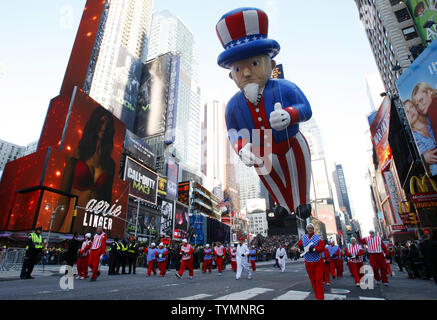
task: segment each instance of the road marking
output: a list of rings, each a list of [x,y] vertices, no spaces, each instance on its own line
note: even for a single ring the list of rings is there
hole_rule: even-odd
[[[196,295],[182,298],[178,298],[178,300],[197,300],[209,297],[212,295],[209,294],[200,294]]]
[[[307,297],[309,296],[310,292],[295,291],[291,290],[286,293],[272,300],[303,300]]]
[[[50,293],[53,291],[39,291],[38,294],[45,294]]]
[[[346,299],[346,295],[329,294],[324,294],[325,301],[326,300],[344,300]]]
[[[118,289],[115,289],[110,291],[112,293],[119,292],[119,290]]]
[[[336,294],[345,294],[350,293],[350,291],[346,289],[341,289],[331,288],[331,293]]]
[[[362,300],[386,300],[383,298],[367,297],[365,297],[359,296],[359,299]]]
[[[270,291],[274,291],[273,289],[261,288],[254,288],[247,290],[230,294],[214,299],[215,300],[246,300],[256,296],[263,293]]]
[[[177,286],[180,284],[166,284],[168,285],[164,285],[163,287]]]

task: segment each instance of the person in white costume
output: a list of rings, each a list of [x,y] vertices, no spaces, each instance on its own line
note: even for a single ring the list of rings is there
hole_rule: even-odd
[[[283,247],[279,247],[276,252],[276,258],[278,262],[281,272],[284,272],[285,270],[286,259],[289,257],[287,257],[286,248],[285,250],[286,246],[285,244],[281,246]]]
[[[251,279],[252,273],[249,267],[248,258],[249,253],[249,249],[244,240],[245,239],[241,238],[238,246],[237,247],[236,260],[237,258],[237,268],[236,279],[237,281],[240,277],[243,269],[244,269],[248,275],[248,279]]]

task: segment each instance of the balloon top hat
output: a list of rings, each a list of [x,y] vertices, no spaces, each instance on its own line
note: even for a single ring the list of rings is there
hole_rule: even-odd
[[[231,11],[222,16],[216,26],[217,34],[221,43],[225,49],[218,57],[218,63],[221,67],[229,69],[232,63],[254,56],[261,55],[268,55],[271,59],[279,53],[280,47],[277,41],[267,38],[268,34],[268,18],[265,12],[256,8],[240,8]]]

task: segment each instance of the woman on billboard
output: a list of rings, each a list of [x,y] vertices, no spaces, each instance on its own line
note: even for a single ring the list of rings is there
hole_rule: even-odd
[[[113,181],[115,172],[115,163],[111,156],[113,148],[113,140],[115,131],[113,118],[109,111],[101,107],[97,107],[92,113],[83,130],[82,136],[75,151],[73,156],[67,159],[62,182],[61,189],[65,192],[77,195],[78,199],[77,206],[84,208],[90,199],[102,200],[111,203]],[[53,222],[53,230],[61,230],[69,227],[71,223],[71,218],[57,213]],[[83,227],[81,219],[77,219],[74,226],[74,230],[80,232],[85,232],[87,228]]]
[[[419,152],[423,158],[432,176],[437,174],[437,145],[434,134],[429,121],[425,115],[419,112],[419,108],[417,106],[414,102],[410,100],[406,100],[403,104],[409,122],[412,130],[413,135],[415,139]]]

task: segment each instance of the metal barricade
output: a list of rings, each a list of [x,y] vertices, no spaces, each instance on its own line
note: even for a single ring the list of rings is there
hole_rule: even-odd
[[[3,251],[1,254],[0,265],[0,271],[6,271],[20,269],[22,266],[24,259],[25,253],[25,249],[23,248],[8,248],[7,251]]]

